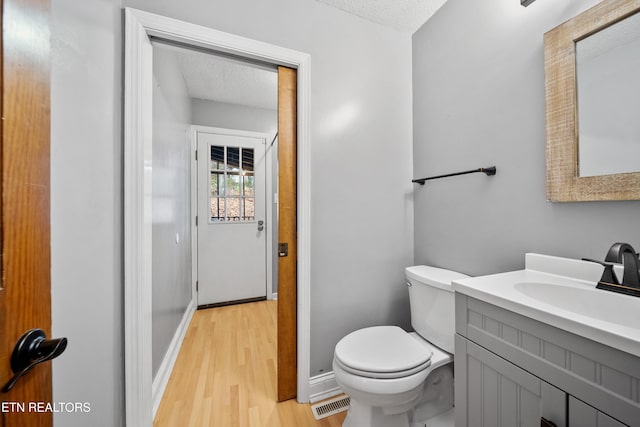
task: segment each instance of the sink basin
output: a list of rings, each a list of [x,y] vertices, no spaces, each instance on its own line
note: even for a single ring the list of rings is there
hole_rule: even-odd
[[[525,254],[525,269],[457,280],[453,280],[453,290],[464,298],[470,298],[494,305],[532,319],[631,354],[640,357],[640,298],[598,289],[595,286],[603,272],[603,267],[597,263],[538,254]]]
[[[586,286],[530,282],[514,283],[514,289],[519,292],[542,303],[554,306],[560,309],[584,316],[619,325],[632,328],[639,328],[640,298],[623,295]]]

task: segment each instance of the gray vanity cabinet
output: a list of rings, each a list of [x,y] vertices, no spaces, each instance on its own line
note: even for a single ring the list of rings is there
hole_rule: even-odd
[[[572,396],[569,396],[568,407],[569,417],[572,425],[583,427],[624,427],[623,423],[619,422],[605,414],[577,399]],[[640,424],[640,420],[638,420],[638,424]]]
[[[540,427],[542,418],[553,422],[558,427],[566,427],[566,397],[565,393],[485,349],[462,337],[457,336],[455,361],[456,377],[456,427],[488,427],[507,426]],[[466,406],[466,411],[457,410]]]
[[[607,427],[640,426],[640,358],[552,326],[456,292],[455,407],[456,427],[535,426],[554,425],[558,427]]]

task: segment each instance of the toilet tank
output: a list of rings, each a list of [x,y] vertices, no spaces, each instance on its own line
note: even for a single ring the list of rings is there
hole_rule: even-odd
[[[405,271],[409,292],[411,319],[412,326],[417,333],[431,343],[450,353],[454,354],[455,314],[454,292],[451,286],[451,281],[469,277],[467,275],[449,270],[421,265],[417,266],[407,267]]]

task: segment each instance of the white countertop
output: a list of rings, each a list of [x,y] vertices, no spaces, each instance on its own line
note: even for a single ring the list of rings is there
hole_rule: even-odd
[[[640,297],[629,296],[595,288],[603,270],[602,266],[594,263],[564,258],[535,254],[527,254],[524,270],[458,280],[452,282],[455,291],[587,338],[640,357]]]

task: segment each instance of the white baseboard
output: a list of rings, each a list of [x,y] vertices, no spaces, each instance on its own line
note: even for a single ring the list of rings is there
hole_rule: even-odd
[[[278,293],[276,292],[274,293],[270,293],[267,298],[269,300],[277,300],[278,298]]]
[[[161,401],[180,349],[188,328],[191,319],[196,309],[196,304],[193,299],[188,306],[170,344],[166,354],[152,383],[153,415],[154,418]]]
[[[341,389],[336,382],[334,372],[332,371],[310,378],[309,389],[310,394],[309,397],[310,403],[314,403],[343,393]]]

